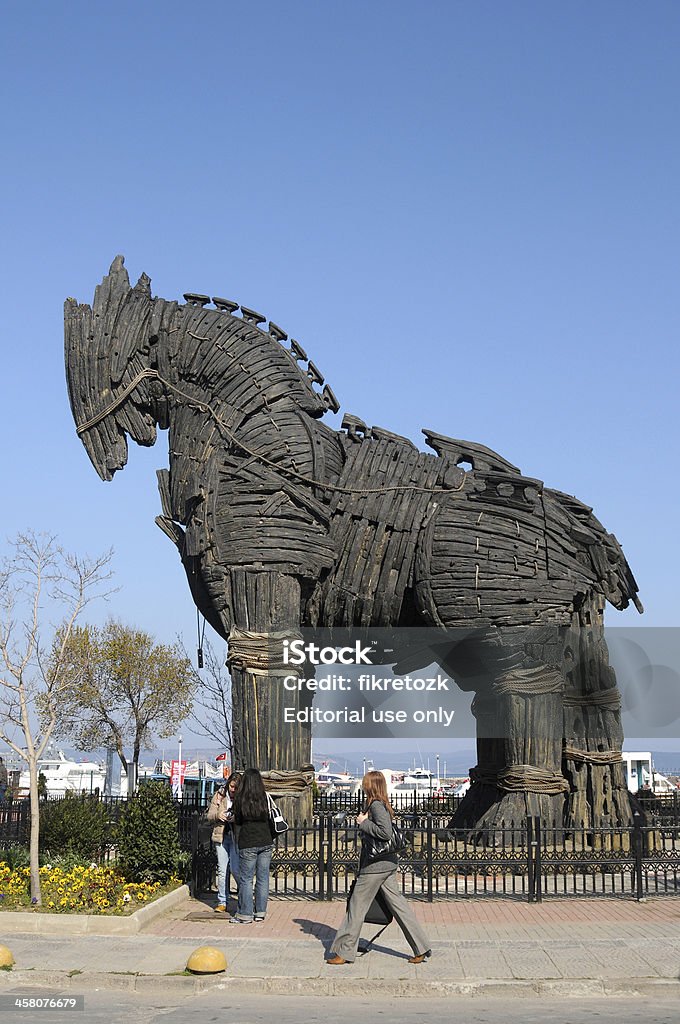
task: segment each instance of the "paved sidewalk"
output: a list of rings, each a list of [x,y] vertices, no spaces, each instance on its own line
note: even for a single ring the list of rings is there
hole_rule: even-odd
[[[271,899],[265,923],[241,926],[229,925],[226,915],[216,915],[207,903],[190,900],[154,921],[142,934],[127,936],[43,936],[18,933],[0,940],[10,947],[18,964],[12,972],[0,972],[0,990],[17,984],[48,985],[73,992],[95,987],[201,990],[222,986],[234,991],[364,995],[370,978],[370,990],[410,997],[445,995],[527,995],[662,994],[680,997],[680,900],[665,898],[641,903],[612,899],[551,899],[537,906],[500,898],[413,904],[432,942],[433,957],[423,965],[413,966],[406,959],[410,952],[396,923],[382,934],[376,948],[350,966],[328,968],[323,959],[344,912],[344,903]],[[226,974],[197,978],[182,975],[189,954],[199,945],[213,945],[224,951],[229,965]],[[378,928],[365,926],[364,936],[371,936]]]

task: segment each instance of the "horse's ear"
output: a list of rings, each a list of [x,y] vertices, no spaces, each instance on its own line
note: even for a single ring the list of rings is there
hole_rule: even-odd
[[[151,298],[151,279],[144,271],[140,276],[135,286],[134,291],[144,294],[149,298]]]

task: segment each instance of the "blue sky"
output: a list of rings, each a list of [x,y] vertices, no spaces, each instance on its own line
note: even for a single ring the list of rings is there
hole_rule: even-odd
[[[677,450],[680,24],[678,3],[408,2],[342,3],[122,3],[12,4],[4,10],[0,77],[3,87],[2,225],[3,367],[0,424],[3,442],[1,542],[27,526],[56,532],[67,547],[94,553],[113,545],[119,591],[107,610],[170,641],[181,631],[191,646],[196,617],[174,549],[152,522],[158,510],[154,470],[167,462],[166,436],[151,450],[131,448],[129,466],[108,485],[98,480],[74,431],[64,383],[61,308],[66,295],[88,302],[116,252],[124,253],[131,276],[147,271],[155,294],[177,299],[187,290],[224,295],[264,312],[301,341],[349,412],[419,440],[421,426],[487,444],[532,475],[587,502],[621,542],[640,585],[648,625],[678,624]],[[610,624],[633,624],[637,613],[609,611]]]

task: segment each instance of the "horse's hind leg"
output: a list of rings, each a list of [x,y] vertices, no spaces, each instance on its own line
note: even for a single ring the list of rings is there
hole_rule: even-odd
[[[574,615],[572,626],[568,629],[565,646],[564,739],[564,772],[571,785],[566,823],[575,827],[615,827],[629,825],[633,820],[621,751],[623,740],[619,693],[604,637],[603,604],[598,595],[591,595]]]
[[[562,719],[561,632],[553,627],[518,627],[514,628],[493,628],[472,638],[455,650],[452,663],[447,666],[464,688],[477,690],[472,709],[477,719],[477,767],[471,772],[472,785],[451,822],[454,827],[495,828],[512,824],[522,827],[526,816],[539,815],[544,823],[561,827],[566,793],[570,787],[562,774],[563,723]],[[471,675],[469,669],[474,663],[476,667]]]

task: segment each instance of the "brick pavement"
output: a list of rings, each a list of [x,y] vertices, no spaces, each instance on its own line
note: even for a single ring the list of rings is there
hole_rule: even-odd
[[[550,899],[537,906],[508,900],[476,899],[429,903],[414,902],[415,910],[432,942],[433,959],[417,967],[407,964],[409,949],[396,923],[387,929],[372,952],[349,967],[327,968],[323,957],[344,914],[344,903],[272,898],[264,924],[241,926],[229,925],[227,915],[213,913],[210,903],[188,900],[150,923],[141,934],[126,936],[58,936],[16,934],[7,939],[18,965],[11,975],[11,984],[50,984],[78,991],[78,987],[155,987],[160,992],[167,986],[226,986],[242,992],[303,993],[311,995],[364,994],[367,978],[375,991],[409,997],[484,994],[504,997],[518,995],[657,994],[661,985],[665,994],[680,998],[680,899],[653,899],[643,903],[620,899]],[[202,979],[181,976],[189,953],[199,945],[214,945],[226,952],[228,974]],[[0,988],[10,984],[10,975],[0,976]],[[364,936],[377,931],[366,926]]]

